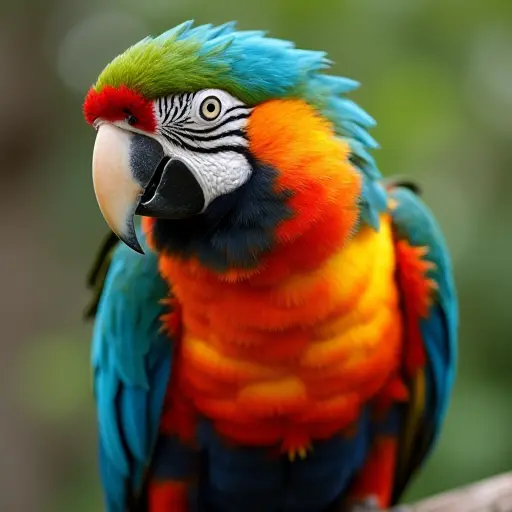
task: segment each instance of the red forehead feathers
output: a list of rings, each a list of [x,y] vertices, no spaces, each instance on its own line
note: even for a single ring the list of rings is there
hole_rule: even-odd
[[[124,120],[128,120],[130,124],[139,129],[149,132],[154,132],[156,129],[156,120],[152,102],[146,99],[139,93],[123,85],[118,88],[107,86],[98,92],[93,87],[89,91],[85,99],[83,110],[85,119],[89,124],[93,124],[96,119],[100,119],[111,122]]]

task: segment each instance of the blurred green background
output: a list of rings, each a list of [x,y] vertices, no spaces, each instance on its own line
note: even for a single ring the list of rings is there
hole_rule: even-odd
[[[376,154],[384,174],[410,174],[422,183],[427,201],[439,217],[452,251],[461,303],[460,370],[445,429],[437,451],[407,495],[410,500],[512,468],[512,350],[510,305],[512,236],[510,231],[512,174],[512,4],[511,0],[265,0],[237,2],[230,0],[19,0],[3,2],[0,20],[0,167],[4,185],[0,266],[2,270],[0,386],[0,510],[26,512],[95,512],[102,509],[96,466],[95,428],[89,364],[90,325],[84,325],[81,315],[88,296],[84,286],[85,274],[106,229],[93,194],[90,172],[94,132],[82,119],[81,104],[89,85],[112,57],[145,35],[158,33],[187,19],[218,23],[236,18],[242,28],[264,28],[277,37],[292,39],[301,47],[327,50],[335,62],[335,72],[362,81],[363,87],[352,96],[379,121],[374,133],[384,148]]]

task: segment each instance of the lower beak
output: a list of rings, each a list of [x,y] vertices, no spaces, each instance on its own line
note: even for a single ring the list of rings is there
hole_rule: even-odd
[[[183,161],[165,156],[161,144],[156,140],[147,136],[125,130],[109,123],[104,123],[99,126],[93,154],[93,180],[95,192],[100,209],[106,221],[114,233],[125,243],[135,251],[143,253],[135,232],[134,221],[134,214],[167,219],[176,219],[190,217],[199,213],[203,210],[205,202],[204,193],[192,170]]]

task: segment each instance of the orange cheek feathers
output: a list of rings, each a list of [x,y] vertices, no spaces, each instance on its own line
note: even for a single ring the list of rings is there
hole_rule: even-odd
[[[276,235],[279,243],[288,243],[305,234],[309,252],[317,244],[338,246],[352,234],[358,221],[358,200],[361,190],[361,177],[349,161],[349,146],[336,137],[330,124],[316,113],[314,109],[301,100],[271,100],[255,108],[249,120],[248,131],[251,152],[259,160],[270,165],[279,172],[278,187],[292,192],[293,196],[288,202],[293,212],[293,218],[284,222],[278,227]],[[326,225],[327,218],[332,229]]]

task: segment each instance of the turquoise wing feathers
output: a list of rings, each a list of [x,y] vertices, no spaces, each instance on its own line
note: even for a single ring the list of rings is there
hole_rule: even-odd
[[[111,236],[106,243],[93,272],[90,283],[98,288],[96,297],[88,312],[89,316],[95,316],[92,346],[92,364],[94,372],[94,393],[96,402],[99,434],[99,454],[101,478],[109,512],[124,512],[132,507],[141,493],[158,433],[158,427],[166,389],[170,376],[172,357],[172,341],[167,333],[162,332],[160,319],[167,309],[162,300],[168,296],[168,288],[158,272],[156,255],[145,246],[146,256],[139,255],[123,244],[117,244]]]
[[[394,235],[397,240],[405,240],[412,246],[422,246],[428,250],[424,258],[432,264],[428,277],[434,281],[436,289],[426,317],[420,320],[420,333],[426,357],[426,364],[408,382],[411,398],[404,424],[403,440],[398,457],[397,477],[394,491],[395,497],[399,496],[412,476],[428,455],[436,440],[442,424],[452,390],[457,361],[458,304],[450,258],[443,236],[432,214],[415,192],[415,187],[407,186],[391,186],[389,192],[391,200],[395,203],[392,213]]]

